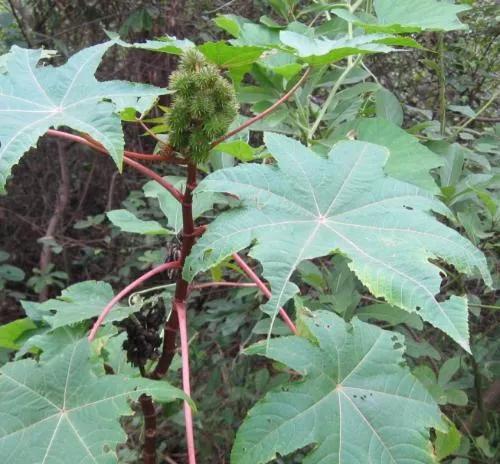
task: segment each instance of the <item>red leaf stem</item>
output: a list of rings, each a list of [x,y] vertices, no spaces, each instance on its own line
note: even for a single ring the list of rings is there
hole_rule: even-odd
[[[172,261],[158,266],[147,272],[132,282],[115,296],[106,306],[103,310],[94,324],[88,336],[89,341],[93,340],[99,328],[108,314],[117,303],[145,281],[156,275],[169,269],[180,268],[180,261]]]
[[[233,136],[267,116],[290,98],[302,84],[305,80],[310,72],[310,68],[307,68],[303,75],[295,85],[285,94],[278,100],[268,108],[262,112],[249,119],[244,123],[237,128],[234,129],[229,132],[212,143],[211,146],[212,148],[223,142]]]
[[[182,378],[183,390],[186,395],[191,396],[190,381],[189,352],[189,347],[187,327],[187,316],[186,305],[184,301],[175,300],[174,307],[178,316],[181,347],[182,369]],[[194,427],[191,407],[187,401],[184,401],[184,412],[186,439],[188,455],[188,464],[196,464],[196,452],[194,438]]]
[[[271,292],[262,280],[258,276],[243,259],[238,253],[233,253],[233,258],[241,269],[242,269],[249,278],[254,281],[256,285],[267,298],[271,298],[272,294]],[[297,328],[282,306],[279,310],[279,314],[285,323],[290,329],[294,334],[297,334]]]
[[[125,152],[124,163],[131,167],[132,167],[148,177],[156,181],[174,196],[178,201],[182,201],[182,193],[158,174],[140,163],[128,157],[127,153],[134,153],[132,152]],[[108,151],[101,146],[90,141],[83,137],[61,131],[60,131],[50,129],[46,132],[50,135],[81,143],[91,147],[104,154],[108,154]],[[153,155],[143,155],[146,156],[155,156]]]

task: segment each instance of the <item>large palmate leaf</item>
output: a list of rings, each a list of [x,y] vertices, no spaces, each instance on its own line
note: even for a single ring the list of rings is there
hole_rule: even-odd
[[[329,138],[335,141],[353,131],[356,139],[385,146],[391,153],[385,167],[385,171],[393,177],[411,183],[435,193],[439,193],[438,187],[429,171],[444,164],[443,158],[439,156],[418,142],[417,138],[409,134],[389,121],[377,118],[362,118],[340,125]]]
[[[316,445],[302,462],[306,464],[401,464],[405,463],[430,464],[435,462],[428,439],[430,427],[443,428],[438,407],[424,388],[403,364],[403,336],[354,319],[351,327],[335,314],[325,311],[318,311],[303,320],[314,343],[299,337],[282,337],[270,340],[267,349],[266,342],[250,348],[249,352],[263,355],[280,362],[304,376],[303,381],[288,383],[269,393],[250,412],[237,434],[231,457],[232,464],[265,464],[278,455],[286,455],[308,445]]]
[[[130,378],[120,375],[98,377],[93,373],[89,359],[89,345],[86,339],[66,348],[58,355],[45,362],[37,363],[33,360],[23,360],[5,365],[0,370],[0,455],[4,461],[13,464],[42,463],[65,463],[69,462],[106,464],[117,462],[115,451],[116,445],[126,441],[126,435],[119,423],[120,416],[133,414],[128,401],[135,400],[144,393],[164,402],[184,397],[183,393],[164,381],[154,381],[141,378]]]
[[[360,36],[352,39],[344,38],[333,40],[322,38],[311,38],[299,33],[288,31],[280,31],[280,39],[284,44],[297,50],[298,55],[306,62],[315,65],[320,65],[338,61],[350,55],[380,53],[386,53],[395,49],[383,43],[384,39],[390,39],[392,36],[385,34],[373,34]]]
[[[421,317],[447,333],[465,348],[469,350],[467,302],[465,297],[453,296],[444,302],[435,298],[441,284],[440,269],[428,260],[441,258],[465,273],[481,273],[487,283],[491,282],[484,256],[467,240],[440,222],[431,213],[431,209],[447,215],[448,210],[430,194],[412,185],[387,177],[383,170],[389,150],[377,145],[356,141],[339,142],[324,159],[293,139],[275,134],[266,134],[265,141],[268,149],[278,162],[278,166],[246,165],[218,171],[208,176],[198,187],[199,191],[227,192],[240,198],[241,207],[221,214],[210,226],[195,246],[186,263],[183,275],[190,280],[195,274],[217,264],[232,253],[253,244],[251,255],[262,263],[265,278],[269,281],[273,295],[263,309],[274,316],[281,306],[297,292],[298,288],[290,280],[298,264],[303,260],[326,255],[335,251],[345,254],[351,260],[349,266],[374,295],[384,298],[390,303],[412,312],[418,311]]]
[[[425,30],[448,31],[454,30],[467,29],[467,26],[460,22],[456,15],[471,8],[466,5],[456,5],[447,1],[437,0],[374,0],[374,7],[376,15],[376,22],[372,22],[366,23],[345,10],[335,9],[332,11],[339,16],[345,19],[361,26],[368,31],[376,31],[394,33],[400,33],[419,32]]]
[[[30,318],[36,320],[42,320],[51,326],[52,330],[61,327],[78,323],[98,316],[107,304],[114,296],[113,289],[109,283],[96,281],[85,281],[70,286],[64,290],[58,298],[51,299],[42,303],[26,301],[22,301],[22,306]],[[126,306],[118,306],[112,311],[107,320],[108,322],[122,319],[138,308]]]
[[[38,139],[51,127],[67,126],[87,134],[104,145],[121,170],[124,142],[120,118],[116,112],[129,107],[143,110],[152,104],[157,97],[168,91],[151,86],[122,81],[97,82],[94,75],[103,55],[115,42],[108,42],[84,49],[70,58],[67,63],[59,67],[46,66],[36,67],[43,54],[43,50],[29,50],[14,46],[6,58],[7,74],[0,74],[0,116],[2,120],[0,127],[0,190],[4,188],[5,183],[12,167],[28,149],[36,145]]]

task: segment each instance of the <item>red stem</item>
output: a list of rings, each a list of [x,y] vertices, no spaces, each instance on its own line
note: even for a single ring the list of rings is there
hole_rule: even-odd
[[[211,146],[212,148],[223,142],[233,136],[242,131],[256,122],[266,117],[267,116],[283,103],[289,99],[302,84],[305,80],[310,72],[310,68],[307,68],[303,75],[295,85],[284,95],[272,105],[264,111],[249,119],[239,127],[229,132],[212,143]]]
[[[94,324],[88,336],[88,340],[91,342],[94,338],[99,328],[108,314],[117,303],[145,281],[156,275],[169,269],[178,268],[180,267],[180,261],[172,261],[158,266],[149,271],[138,278],[131,283],[115,296],[106,306],[103,310]]]
[[[185,302],[175,300],[174,307],[177,313],[179,321],[179,328],[181,344],[182,372],[182,376],[183,390],[186,395],[191,396],[190,381],[189,352],[189,347],[187,327],[187,314]],[[185,428],[189,464],[196,464],[196,452],[194,438],[194,427],[191,407],[187,401],[184,401],[184,406]]]
[[[93,148],[102,153],[107,154],[109,153],[103,146],[96,142],[91,141],[81,136],[80,136],[62,131],[51,129],[47,130],[47,134],[53,136],[76,142],[81,143]],[[165,157],[161,156],[134,152],[125,150],[124,153],[128,157],[142,160],[151,161],[165,161]]]
[[[173,197],[180,202],[184,201],[182,193],[171,184],[164,179],[158,174],[150,169],[135,161],[124,156],[124,163],[132,167],[138,171],[149,177],[157,182],[173,195]]]
[[[269,300],[273,294],[271,292],[265,284],[250,267],[239,255],[238,253],[233,253],[233,258],[241,269],[242,269],[249,278],[254,281],[256,285]],[[297,334],[297,328],[282,306],[279,310],[279,313],[285,323],[290,329],[294,334]]]
[[[145,166],[134,160],[129,158],[129,154],[135,152],[129,152],[125,151],[124,163],[156,181],[168,191],[180,202],[182,201],[182,193],[171,184],[161,177],[161,176]],[[92,142],[83,137],[78,136],[60,131],[49,129],[47,132],[48,134],[87,145],[102,153],[108,154],[108,151],[98,144]],[[143,155],[146,156],[155,156],[153,155]],[[161,157],[159,158],[166,159]]]

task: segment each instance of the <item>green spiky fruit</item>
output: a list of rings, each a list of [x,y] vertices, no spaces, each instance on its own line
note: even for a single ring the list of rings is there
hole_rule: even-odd
[[[238,112],[238,105],[234,89],[230,83],[220,75],[218,68],[212,64],[207,62],[206,58],[197,50],[193,48],[186,51],[182,57],[178,69],[171,75],[169,87],[174,93],[173,102],[167,115],[167,122],[170,128],[169,141],[173,148],[195,162],[202,162],[207,159],[210,149],[210,144],[215,140],[225,134]]]

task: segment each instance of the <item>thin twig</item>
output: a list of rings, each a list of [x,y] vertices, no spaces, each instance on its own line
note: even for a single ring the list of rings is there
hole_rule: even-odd
[[[295,85],[284,95],[272,105],[264,111],[249,119],[239,127],[229,132],[223,136],[212,143],[211,146],[213,148],[221,143],[252,125],[256,122],[266,117],[277,108],[291,97],[302,84],[305,80],[310,72],[310,68],[307,68],[303,75]]]
[[[180,261],[172,261],[158,266],[147,272],[131,283],[121,291],[109,302],[103,310],[94,324],[88,336],[89,341],[93,340],[99,328],[108,314],[117,303],[123,298],[144,282],[148,280],[152,277],[169,269],[180,268]]]
[[[263,294],[269,299],[272,297],[272,293],[264,283],[243,259],[238,253],[233,253],[232,257],[249,278],[254,281],[256,285]],[[279,310],[279,313],[285,323],[290,329],[294,334],[297,334],[297,328],[282,306]]]

